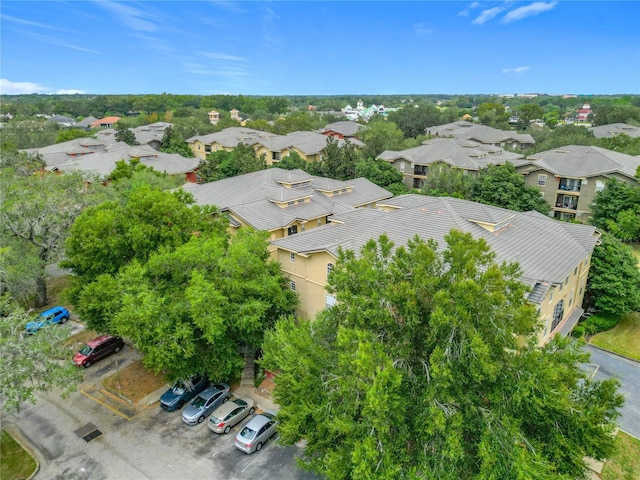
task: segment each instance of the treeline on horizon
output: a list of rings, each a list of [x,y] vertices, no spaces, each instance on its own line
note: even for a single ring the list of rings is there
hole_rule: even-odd
[[[592,105],[609,104],[621,107],[640,107],[640,95],[583,95],[567,97],[542,94],[532,98],[527,96],[506,97],[498,95],[457,95],[421,94],[409,95],[300,95],[278,96],[238,95],[181,95],[164,93],[160,94],[142,94],[111,95],[77,94],[69,95],[51,94],[0,95],[0,114],[10,114],[14,116],[26,117],[38,114],[71,116],[76,119],[91,116],[98,118],[111,115],[122,116],[140,113],[162,113],[170,111],[177,117],[186,116],[200,109],[228,111],[236,108],[245,119],[257,112],[265,112],[273,115],[284,114],[293,110],[307,110],[310,105],[316,112],[338,112],[347,105],[354,107],[361,99],[365,106],[383,105],[387,108],[397,108],[408,105],[437,105],[443,108],[457,108],[463,113],[470,112],[482,103],[500,104],[513,109],[526,104],[538,105],[546,110],[553,109],[564,110],[576,108],[587,102]]]

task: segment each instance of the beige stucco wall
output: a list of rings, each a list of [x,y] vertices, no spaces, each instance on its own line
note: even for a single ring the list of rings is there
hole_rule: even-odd
[[[295,282],[296,290],[299,300],[298,315],[303,318],[313,319],[317,313],[325,308],[326,302],[327,266],[330,262],[335,265],[336,261],[335,257],[327,252],[319,252],[306,256],[294,254],[294,260],[291,259],[291,252],[277,248],[276,259],[281,264],[283,273],[291,280]]]
[[[539,335],[540,343],[545,343],[551,339],[553,335],[560,330],[565,323],[567,319],[575,309],[581,307],[584,297],[591,256],[589,255],[581,260],[579,264],[574,266],[567,274],[561,285],[551,287],[540,305],[540,316],[542,329]],[[551,331],[554,308],[562,299],[564,302],[564,311],[563,318],[553,331]]]

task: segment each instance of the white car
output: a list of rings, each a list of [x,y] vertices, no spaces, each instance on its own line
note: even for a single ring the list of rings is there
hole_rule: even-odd
[[[276,433],[276,427],[277,423],[275,419],[275,412],[267,412],[254,416],[241,430],[235,438],[235,444],[237,448],[244,452],[249,454],[260,450],[266,441]]]

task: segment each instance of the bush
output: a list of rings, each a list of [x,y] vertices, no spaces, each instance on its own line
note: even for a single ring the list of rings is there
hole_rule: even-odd
[[[580,321],[578,325],[572,330],[572,336],[577,337],[581,337],[594,334],[611,329],[616,326],[620,318],[619,316],[611,314],[600,313],[591,316]]]

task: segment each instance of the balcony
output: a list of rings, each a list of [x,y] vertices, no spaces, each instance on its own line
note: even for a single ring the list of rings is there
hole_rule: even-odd
[[[580,192],[581,183],[579,180],[571,179],[567,179],[561,178],[558,187],[559,191],[576,193]]]
[[[426,166],[416,166],[415,165],[413,174],[417,176],[425,176],[427,175],[428,167]]]
[[[558,195],[556,199],[556,203],[555,204],[556,208],[572,210],[577,210],[577,206],[578,200],[576,197],[567,195]]]

